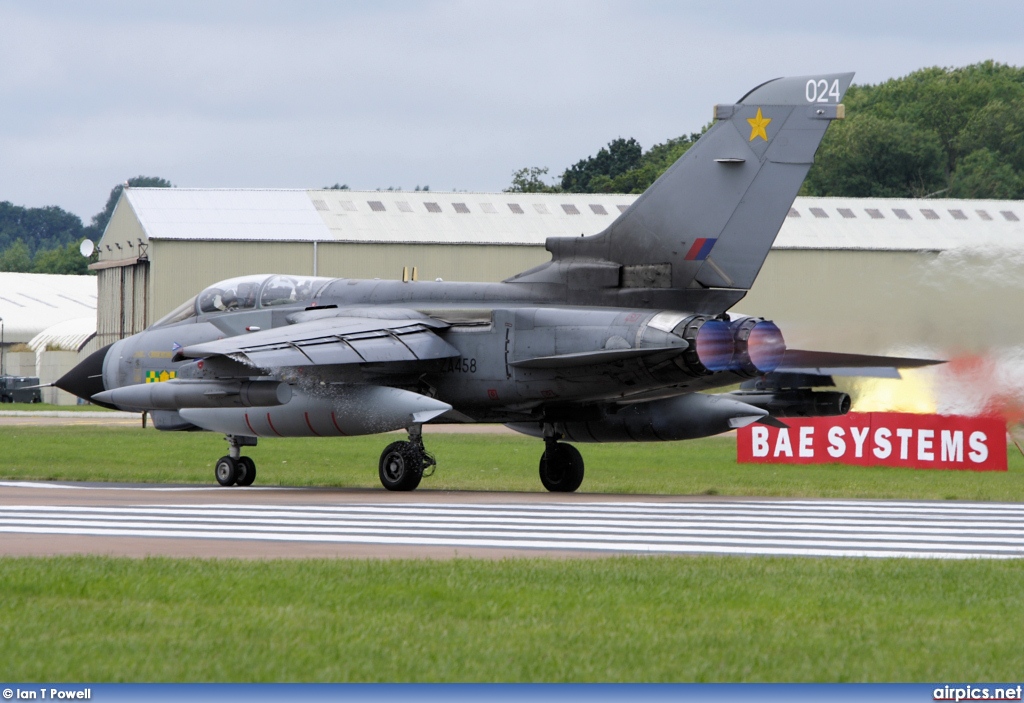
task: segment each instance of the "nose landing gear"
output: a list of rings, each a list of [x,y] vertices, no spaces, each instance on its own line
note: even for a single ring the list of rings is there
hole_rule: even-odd
[[[541,457],[539,465],[539,471],[541,482],[548,491],[555,492],[573,492],[578,489],[584,479],[584,461],[579,451],[572,445],[558,443],[562,435],[549,426],[545,426],[545,450]]]
[[[229,445],[229,455],[220,458],[215,465],[215,477],[220,486],[250,486],[256,480],[256,469],[255,462],[249,457],[241,456],[241,446],[257,446],[257,437],[250,437],[230,435],[226,436]]]
[[[423,477],[432,475],[436,464],[435,458],[425,450],[422,439],[422,425],[413,425],[409,427],[409,440],[395,442],[387,446],[382,453],[379,462],[379,478],[384,488],[393,491],[410,491],[416,488]]]

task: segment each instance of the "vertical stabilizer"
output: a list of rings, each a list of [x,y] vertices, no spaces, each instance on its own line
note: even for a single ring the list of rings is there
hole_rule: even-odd
[[[588,238],[549,238],[545,246],[553,254],[551,263],[517,276],[513,281],[564,282],[574,303],[586,297],[572,291],[603,289],[603,303],[657,307],[676,303],[671,307],[718,312],[728,308],[751,287],[805,178],[829,122],[845,116],[841,101],[854,76],[850,73],[775,79],[755,88],[735,104],[715,106],[715,124],[628,209],[604,232]]]

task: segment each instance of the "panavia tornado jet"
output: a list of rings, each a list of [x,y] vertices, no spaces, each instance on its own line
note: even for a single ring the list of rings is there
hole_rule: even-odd
[[[765,319],[728,313],[752,285],[808,171],[830,121],[844,117],[842,99],[853,73],[778,79],[762,84],[733,104],[715,106],[715,124],[607,229],[592,236],[548,238],[550,261],[499,283],[411,282],[266,275],[235,278],[209,287],[143,332],[98,350],[55,384],[62,389],[106,407],[150,412],[158,430],[207,430],[225,434],[230,452],[215,463],[215,479],[222,485],[250,485],[256,477],[255,463],[240,451],[263,437],[339,437],[407,430],[409,439],[388,444],[379,458],[379,478],[387,490],[413,490],[436,466],[421,437],[425,423],[500,423],[544,441],[539,470],[542,483],[549,491],[575,491],[584,479],[584,461],[573,443],[669,441],[709,436],[757,422],[778,424],[780,417],[844,414],[851,404],[845,393],[813,389],[832,386],[832,375],[878,374],[934,362],[787,349],[780,328]],[[705,392],[738,384],[741,390],[716,395]]]

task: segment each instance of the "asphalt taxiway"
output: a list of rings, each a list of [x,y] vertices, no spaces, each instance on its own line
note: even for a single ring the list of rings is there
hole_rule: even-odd
[[[460,556],[495,558],[515,556],[601,556],[617,554],[719,554],[835,557],[1024,558],[1024,504],[937,501],[799,500],[581,494],[545,494],[421,491],[403,494],[374,489],[290,488],[235,488],[0,481],[0,555],[96,554],[258,558],[299,557],[446,558]]]

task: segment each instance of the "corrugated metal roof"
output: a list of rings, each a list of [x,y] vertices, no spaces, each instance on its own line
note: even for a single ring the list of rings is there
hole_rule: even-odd
[[[82,276],[0,272],[0,312],[4,325],[3,335],[5,344],[27,343],[40,333],[54,325],[63,321],[88,316],[93,319],[94,332],[97,301],[97,278],[93,276]]]
[[[78,352],[96,333],[97,327],[97,319],[95,314],[90,316],[71,319],[60,322],[39,333],[28,342],[29,347],[38,354],[47,350],[72,351]]]
[[[547,237],[599,233],[636,199],[636,195],[307,190],[165,189],[129,188],[124,193],[151,239],[306,241],[542,245]],[[781,249],[940,250],[956,248],[1024,248],[1024,201],[940,200],[829,198],[797,198],[774,246]]]
[[[126,188],[124,193],[150,239],[310,241],[328,239],[330,235],[305,190],[260,190],[161,188]]]
[[[1024,249],[1024,201],[903,199],[797,198],[775,244],[776,249],[835,249],[937,251],[961,248]]]
[[[620,195],[568,195],[505,193],[483,193],[310,191],[310,198],[318,202],[318,212],[335,241],[402,243],[475,243],[521,245],[542,245],[547,237],[596,233],[608,226],[623,209],[629,206],[638,196]],[[596,212],[589,204],[600,205]]]

